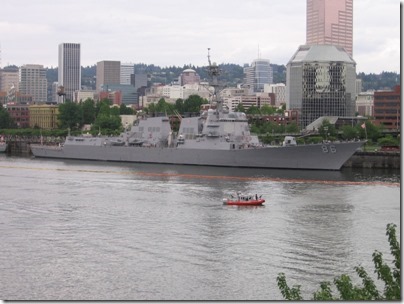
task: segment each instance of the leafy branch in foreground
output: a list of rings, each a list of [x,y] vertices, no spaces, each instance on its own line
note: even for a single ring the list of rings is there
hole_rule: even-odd
[[[390,251],[394,258],[393,263],[393,270],[384,262],[382,253],[376,250],[372,255],[378,280],[382,280],[385,286],[383,292],[378,291],[377,287],[362,266],[354,267],[355,271],[362,280],[362,286],[355,286],[348,275],[344,274],[334,279],[334,283],[340,296],[334,297],[332,293],[330,282],[322,282],[318,291],[313,294],[313,300],[319,300],[323,301],[332,300],[401,300],[401,253],[400,244],[397,240],[396,235],[396,225],[388,223],[386,231],[390,245]],[[291,288],[287,285],[286,278],[284,273],[279,273],[277,279],[277,283],[282,295],[285,300],[303,300],[300,291],[300,285],[296,285]]]

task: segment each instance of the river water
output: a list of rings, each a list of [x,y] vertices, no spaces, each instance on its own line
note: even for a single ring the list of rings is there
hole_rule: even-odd
[[[362,265],[375,280],[372,254],[376,249],[382,252],[387,263],[392,260],[386,235],[386,224],[395,223],[400,234],[400,171],[360,169],[344,169],[338,172],[220,168],[31,159],[0,155],[0,241],[2,245],[0,260],[0,298],[6,300],[283,300],[275,279],[280,272],[285,273],[289,286],[300,284],[304,299],[310,299],[321,281],[331,281],[343,273],[349,274],[356,282],[355,266]],[[221,199],[234,190],[262,195],[267,200],[263,207],[224,206]]]

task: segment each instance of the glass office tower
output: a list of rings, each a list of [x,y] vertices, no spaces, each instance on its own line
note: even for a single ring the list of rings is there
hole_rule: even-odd
[[[270,61],[266,59],[257,59],[252,62],[251,66],[244,67],[244,83],[254,92],[264,92],[264,84],[273,84],[273,73],[272,69],[270,65]]]
[[[353,116],[354,110],[356,91],[356,63],[352,58],[343,48],[330,45],[302,45],[297,51],[290,60],[287,65],[287,108],[293,110],[298,110],[300,114],[300,125],[302,129],[321,116]]]
[[[319,44],[327,44],[336,45],[344,48],[348,54],[352,56],[353,52],[353,0],[307,0],[307,16],[306,39],[306,45]]]

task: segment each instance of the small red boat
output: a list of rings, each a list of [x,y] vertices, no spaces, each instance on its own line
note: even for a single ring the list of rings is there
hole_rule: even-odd
[[[224,198],[223,200],[223,204],[227,205],[248,206],[257,206],[262,205],[265,201],[266,200],[262,198],[262,194],[261,196],[248,194],[249,195],[241,194],[239,191],[235,196],[231,195],[230,198]]]

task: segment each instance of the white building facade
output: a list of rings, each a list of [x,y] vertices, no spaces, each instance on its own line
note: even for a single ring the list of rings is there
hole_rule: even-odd
[[[355,112],[359,114],[357,115],[370,117],[374,116],[374,94],[373,90],[368,92],[362,92],[356,96]]]
[[[182,99],[184,100],[188,98],[192,95],[197,95],[205,99],[209,99],[210,95],[210,91],[207,87],[194,83],[196,84],[192,84],[180,85],[178,84],[166,85],[160,88],[161,92],[161,97],[165,98],[167,102],[171,103],[175,103],[177,99]],[[153,90],[153,95],[156,95],[157,90]]]
[[[75,92],[74,102],[79,103],[79,102],[83,102],[88,99],[96,100],[98,99],[97,97],[98,95],[96,90],[80,90]]]
[[[20,67],[19,72],[19,87],[21,94],[32,95],[32,101],[38,103],[43,103],[47,101],[47,88],[46,69],[41,65],[27,64]]]
[[[275,94],[275,106],[279,107],[280,106],[283,104],[286,104],[286,85],[282,83],[277,83],[279,84],[266,84],[264,87],[264,92],[267,93],[271,93]]]

